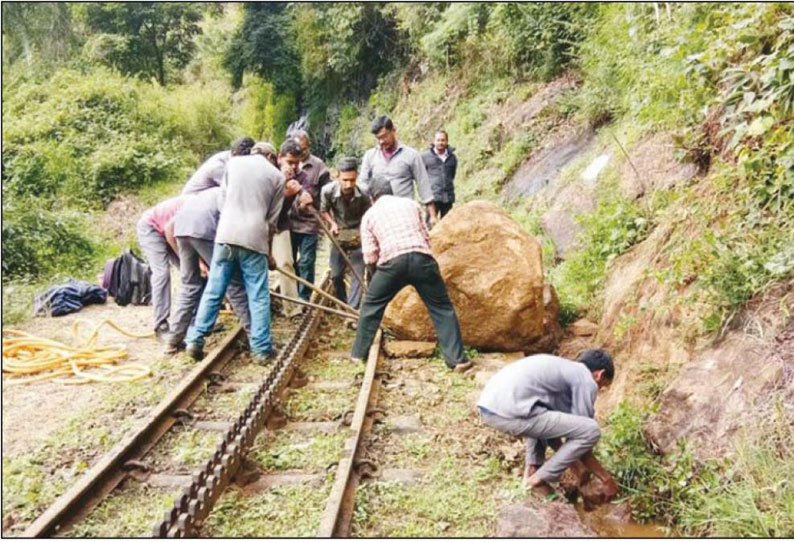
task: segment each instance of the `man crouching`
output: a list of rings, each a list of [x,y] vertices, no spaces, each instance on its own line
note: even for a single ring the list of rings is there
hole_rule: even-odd
[[[526,438],[527,448],[524,482],[534,493],[545,496],[555,492],[549,483],[559,480],[566,469],[579,461],[591,472],[603,482],[605,488],[604,499],[609,500],[618,494],[618,486],[614,479],[597,461],[592,451],[600,436],[600,430],[594,418],[594,407],[597,391],[610,384],[614,376],[614,366],[610,355],[602,349],[591,349],[580,354],[576,362],[552,355],[542,354],[529,356],[504,367],[490,379],[479,398],[478,405],[483,423],[493,428],[512,435]],[[545,462],[546,446],[550,446],[557,451]]]

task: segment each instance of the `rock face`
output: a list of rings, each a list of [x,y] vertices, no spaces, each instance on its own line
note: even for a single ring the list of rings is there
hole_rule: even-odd
[[[583,523],[572,505],[555,502],[546,503],[538,501],[532,501],[524,505],[517,504],[506,506],[500,510],[497,526],[496,537],[509,538],[571,538],[594,537],[598,534]]]
[[[531,350],[543,335],[544,326],[543,271],[540,244],[497,206],[489,202],[475,201],[455,208],[431,231],[431,244],[460,323],[464,341],[467,345],[486,350],[508,351]],[[402,338],[416,340],[434,340],[435,333],[425,307],[413,288],[409,287],[399,293],[386,310],[384,323]]]
[[[701,460],[721,457],[732,452],[732,447],[742,429],[755,427],[778,416],[777,398],[781,393],[791,401],[794,396],[794,319],[786,315],[794,313],[794,298],[786,293],[794,290],[794,279],[776,287],[760,298],[752,301],[739,317],[737,329],[728,332],[723,340],[680,368],[676,377],[661,395],[659,411],[645,424],[645,434],[663,454],[672,451],[681,438],[687,438],[696,457]],[[751,325],[757,332],[752,335],[743,331]],[[786,415],[790,421],[794,415],[789,410]]]
[[[596,335],[598,331],[598,325],[586,319],[582,318],[574,322],[569,328],[572,334],[576,336],[588,337]]]

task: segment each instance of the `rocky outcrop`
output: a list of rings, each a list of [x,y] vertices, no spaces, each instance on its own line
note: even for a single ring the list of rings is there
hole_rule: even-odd
[[[782,394],[788,398],[787,404],[794,404],[794,319],[787,315],[794,313],[794,297],[785,293],[794,290],[794,281],[789,281],[749,305],[743,312],[736,329],[728,333],[721,342],[683,365],[672,382],[661,395],[659,412],[645,425],[646,436],[664,453],[674,450],[678,441],[684,437],[688,440],[695,455],[702,460],[722,457],[732,452],[736,434],[745,428],[752,428],[778,415],[776,398]],[[756,333],[749,334],[744,330],[753,325]],[[784,412],[786,416],[794,421],[794,412]]]
[[[431,245],[459,319],[465,344],[484,350],[509,351],[523,350],[532,351],[543,336],[545,308],[541,246],[537,240],[521,228],[509,215],[491,202],[475,201],[455,208],[431,231]],[[399,293],[386,310],[384,324],[402,338],[414,340],[433,340],[435,333],[425,307],[413,288],[409,287]]]
[[[596,532],[582,522],[573,505],[556,502],[544,502],[532,500],[523,505],[515,504],[507,506],[501,509],[498,517],[496,537],[511,538],[570,538],[593,537],[597,536]]]

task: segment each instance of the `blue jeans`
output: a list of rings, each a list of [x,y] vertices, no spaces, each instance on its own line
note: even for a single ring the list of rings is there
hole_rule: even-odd
[[[319,235],[315,233],[305,233],[291,232],[291,239],[293,258],[298,276],[314,285],[316,253]],[[298,296],[304,300],[308,301],[312,292],[308,286],[298,283]]]
[[[222,301],[236,269],[240,270],[247,298],[250,315],[250,346],[252,354],[256,356],[270,354],[273,348],[270,330],[270,295],[268,285],[268,255],[248,250],[238,246],[220,243],[216,243],[213,251],[207,284],[202,295],[194,324],[189,328],[186,338],[187,343],[203,346],[205,336],[211,332],[214,327]]]

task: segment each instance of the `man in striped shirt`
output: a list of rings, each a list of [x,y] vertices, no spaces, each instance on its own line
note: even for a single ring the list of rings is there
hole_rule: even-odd
[[[360,313],[359,325],[351,356],[355,360],[365,360],[388,303],[407,285],[414,286],[428,310],[434,325],[446,364],[460,373],[472,366],[466,358],[458,320],[441,275],[438,265],[431,253],[428,231],[423,219],[421,207],[413,200],[392,195],[391,184],[388,179],[377,177],[370,184],[370,194],[375,203],[363,216],[361,226],[362,251],[365,264],[376,269],[372,276]]]

